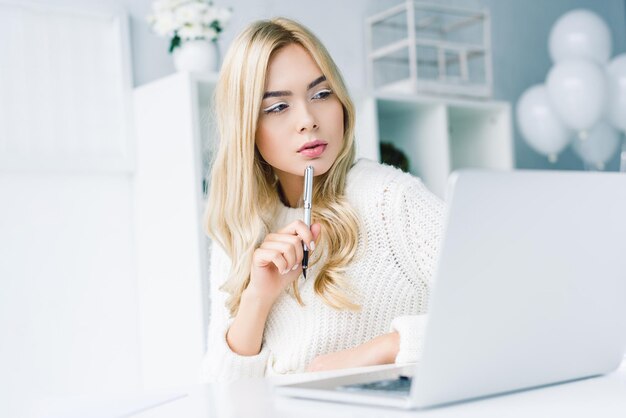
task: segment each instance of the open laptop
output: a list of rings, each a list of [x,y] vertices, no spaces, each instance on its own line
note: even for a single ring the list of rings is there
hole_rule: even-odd
[[[446,227],[430,301],[430,306],[421,359],[417,365],[364,368],[357,372],[275,387],[276,393],[289,396],[407,408],[423,408],[609,373],[619,366],[626,348],[626,174],[552,171],[489,171],[467,170],[451,174],[447,194],[448,207]]]

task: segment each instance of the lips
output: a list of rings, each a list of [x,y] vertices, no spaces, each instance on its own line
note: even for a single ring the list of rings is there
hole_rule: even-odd
[[[304,150],[308,149],[312,149],[321,145],[327,145],[327,142],[320,140],[316,140],[318,139],[311,141],[304,144],[298,151],[298,152],[302,152]]]
[[[321,155],[325,150],[327,146],[327,142],[320,140],[315,140],[308,142],[301,147],[298,151],[301,154],[307,157],[317,157]]]

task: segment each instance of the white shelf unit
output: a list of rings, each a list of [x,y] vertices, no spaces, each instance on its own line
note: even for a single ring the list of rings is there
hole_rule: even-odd
[[[441,198],[445,198],[445,191],[449,174],[454,170],[466,168],[514,169],[514,152],[510,104],[506,102],[453,99],[438,97],[380,94],[357,98],[357,132],[359,155],[374,159],[379,159],[379,152],[376,148],[380,142],[390,142],[405,153],[410,162],[410,172],[423,180],[427,187]]]
[[[208,109],[217,79],[216,75],[203,76],[181,72],[136,88],[133,96],[137,154],[135,183],[136,221],[136,236],[140,317],[140,335],[143,385],[147,388],[163,388],[197,383],[201,359],[206,347],[206,328],[208,321],[208,262],[209,242],[202,229],[201,216],[204,208],[203,185],[205,170],[203,162],[204,144],[212,142]]]
[[[492,71],[490,14],[487,9],[472,9],[412,0],[406,1],[365,19],[368,80],[370,88],[389,93],[434,94],[487,98],[492,95]]]

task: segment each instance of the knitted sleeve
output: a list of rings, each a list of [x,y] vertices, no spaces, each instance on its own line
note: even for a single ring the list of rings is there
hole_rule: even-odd
[[[430,293],[440,245],[443,223],[444,205],[442,201],[428,190],[420,180],[406,175],[402,175],[407,184],[402,186],[397,195],[395,205],[397,215],[394,220],[394,226],[397,232],[398,242],[397,252],[400,260],[405,260],[407,264],[406,269],[416,281],[416,286],[424,288]],[[401,316],[394,319],[390,327],[390,331],[397,331],[400,336],[400,347],[395,363],[416,362],[421,357],[423,337],[427,316],[427,299],[414,315]]]
[[[201,372],[201,381],[206,382],[220,382],[237,380],[243,378],[264,377],[266,365],[269,355],[269,351],[264,344],[259,354],[252,356],[242,356],[232,351],[226,340],[226,333],[232,323],[232,319],[226,306],[227,294],[219,289],[221,285],[228,275],[230,266],[229,258],[222,248],[214,241],[211,252],[210,275],[210,320],[208,336],[207,350],[202,361]]]

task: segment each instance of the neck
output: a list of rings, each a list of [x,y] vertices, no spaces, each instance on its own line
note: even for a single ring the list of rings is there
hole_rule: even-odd
[[[304,177],[295,175],[277,170],[276,169],[276,174],[279,180],[280,186],[282,191],[284,203],[288,206],[293,208],[298,207],[302,199],[304,184],[303,186]]]

